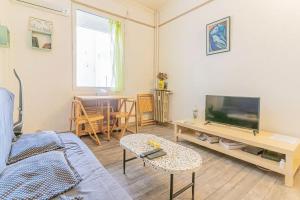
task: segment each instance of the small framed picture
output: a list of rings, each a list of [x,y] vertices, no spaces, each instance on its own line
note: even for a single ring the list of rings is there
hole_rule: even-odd
[[[0,25],[0,47],[9,48],[10,46],[10,34],[9,29],[5,26]]]
[[[227,17],[209,24],[206,27],[206,38],[206,43],[207,55],[209,55],[226,52],[230,51],[230,17]]]
[[[29,29],[31,30],[32,48],[42,50],[48,50],[48,51],[52,49],[52,40],[53,24],[52,22],[44,20],[31,17],[29,21]]]

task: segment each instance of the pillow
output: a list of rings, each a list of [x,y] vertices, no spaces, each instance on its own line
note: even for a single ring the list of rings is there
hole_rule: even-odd
[[[52,132],[39,132],[41,133],[31,134],[27,134],[23,135],[12,145],[10,155],[8,160],[8,164],[12,164],[19,161],[32,156],[51,151],[60,149],[64,147],[64,146],[61,140],[57,135],[56,133]]]
[[[30,199],[40,200],[45,199],[51,199],[71,189],[77,185],[81,180],[80,176],[70,164],[66,158],[64,152],[58,151],[54,151],[31,157],[14,164],[7,166],[3,172],[0,176],[0,199],[17,199],[21,200]]]
[[[13,115],[14,99],[14,95],[7,90],[3,88],[0,88],[0,175],[6,166],[11,148],[13,137],[14,139],[13,126]]]

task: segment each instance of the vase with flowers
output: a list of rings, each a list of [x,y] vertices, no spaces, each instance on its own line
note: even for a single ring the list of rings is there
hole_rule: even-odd
[[[157,76],[158,80],[159,78],[158,85],[158,89],[161,90],[167,89],[167,85],[166,80],[168,79],[168,75],[165,73],[159,72]]]

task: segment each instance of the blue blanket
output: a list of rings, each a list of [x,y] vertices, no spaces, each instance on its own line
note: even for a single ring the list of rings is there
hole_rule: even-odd
[[[78,184],[81,180],[79,175],[69,163],[66,159],[64,153],[58,151],[54,151],[39,155],[28,158],[11,165],[7,166],[3,172],[0,176],[0,199],[14,199],[23,200],[27,199],[44,200],[51,199],[71,189]]]
[[[39,155],[39,154],[59,149],[62,149],[64,146],[61,140],[55,132],[39,132],[41,133],[29,134],[25,134],[23,135],[12,145],[10,155],[8,162],[8,164],[12,164],[19,161],[35,155]]]

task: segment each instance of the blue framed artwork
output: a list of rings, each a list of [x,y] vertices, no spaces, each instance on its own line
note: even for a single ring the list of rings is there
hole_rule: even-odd
[[[209,24],[206,26],[207,38],[207,43],[206,41],[207,49],[207,55],[209,55],[226,52],[230,51],[230,17],[227,17]]]

